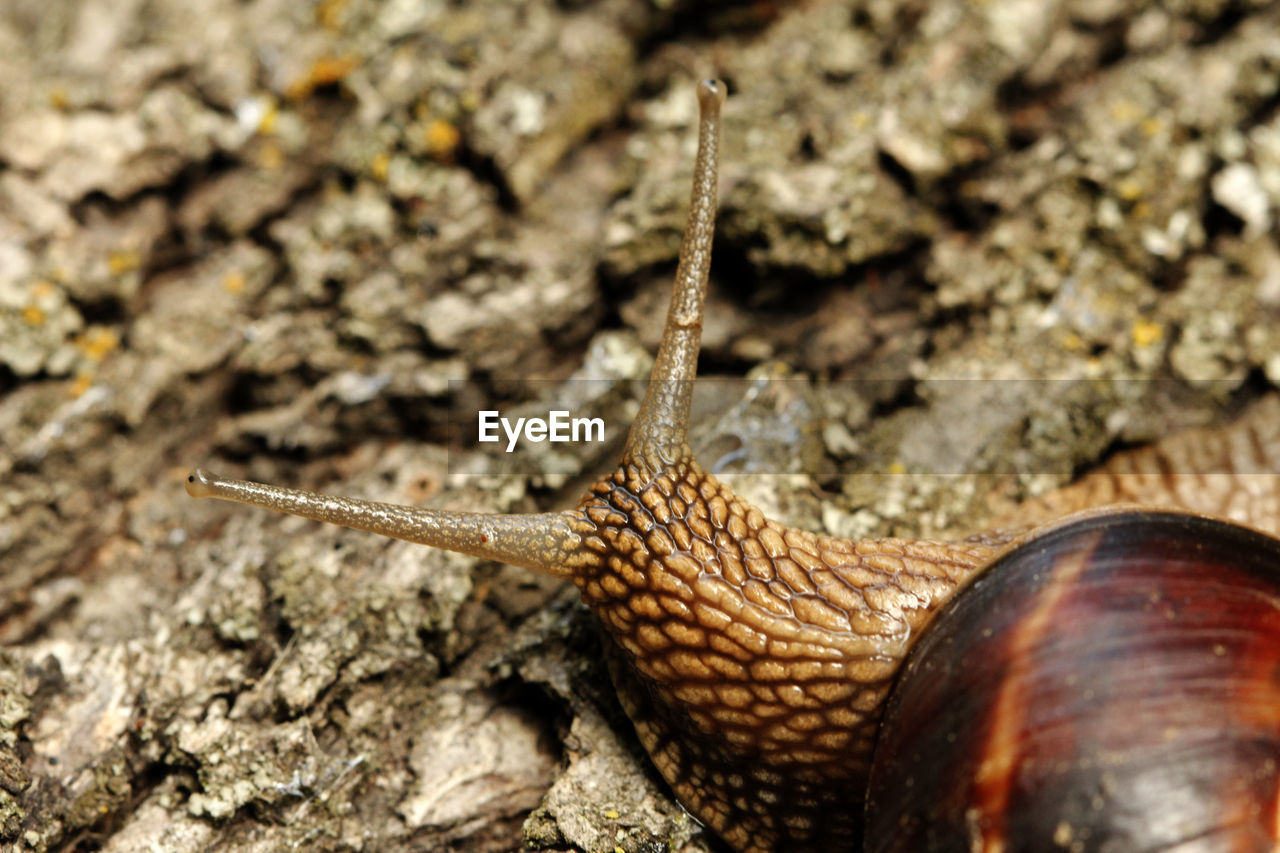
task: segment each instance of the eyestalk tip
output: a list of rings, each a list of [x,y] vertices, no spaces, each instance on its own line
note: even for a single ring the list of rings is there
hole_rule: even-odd
[[[725,100],[727,92],[725,84],[716,78],[707,78],[699,83],[697,89],[698,100],[701,111],[705,114],[718,112]]]
[[[188,475],[186,482],[186,490],[189,496],[197,498],[210,497],[214,496],[213,486],[219,478],[207,471],[197,468]]]

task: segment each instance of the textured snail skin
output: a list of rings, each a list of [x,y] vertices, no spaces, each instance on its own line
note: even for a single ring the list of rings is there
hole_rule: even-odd
[[[989,850],[1176,850],[1273,851],[1280,822],[1280,541],[1246,528],[1198,516],[1140,510],[1089,517],[1042,532],[1033,543],[1004,555],[947,605],[911,653],[887,706],[868,792],[866,847],[868,853]]]
[[[1136,480],[1120,475],[1017,518],[978,541],[842,540],[801,531],[771,521],[699,467],[687,446],[689,406],[697,360],[715,214],[718,125],[724,84],[707,80],[698,87],[701,118],[692,203],[668,318],[653,375],[618,468],[593,486],[574,510],[536,515],[492,516],[441,512],[309,493],[193,472],[187,486],[190,495],[232,500],[496,560],[571,579],[605,628],[612,677],[642,743],[682,803],[737,851],[855,850],[861,835],[861,809],[874,737],[888,691],[904,657],[942,604],[1001,551],[1030,538],[1041,514],[1078,509],[1098,488],[1126,501]],[[1215,452],[1222,471],[1244,457],[1261,459],[1256,470],[1270,470],[1280,458],[1280,435],[1274,408],[1244,421]],[[1136,467],[1161,472],[1180,469],[1176,444],[1135,455]],[[1274,481],[1267,499],[1244,502],[1244,521],[1264,525],[1276,522]],[[1145,497],[1162,504],[1179,502],[1166,473],[1158,473]],[[1229,486],[1224,504],[1238,504]]]
[[[925,626],[930,610],[991,556],[988,546],[888,540],[858,542],[822,537],[769,521],[685,457],[655,477],[630,465],[595,485],[583,508],[594,527],[583,543],[599,560],[581,565],[572,578],[617,645],[612,671],[620,696],[647,752],[684,805],[738,849],[851,849],[857,840],[859,815],[847,805],[861,798],[880,706],[913,636]]]

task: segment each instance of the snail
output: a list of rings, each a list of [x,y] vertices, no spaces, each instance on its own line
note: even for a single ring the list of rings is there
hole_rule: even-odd
[[[681,803],[736,851],[853,850],[863,843],[871,850],[1138,849],[1276,849],[1280,825],[1280,541],[1250,526],[1276,528],[1276,497],[1203,476],[1184,489],[1164,474],[1192,445],[1174,440],[1121,458],[1110,468],[1026,509],[1015,523],[966,541],[844,540],[791,528],[768,519],[697,465],[687,439],[714,225],[722,83],[708,79],[697,86],[700,120],[691,206],[666,325],[649,384],[616,470],[597,481],[574,509],[523,516],[444,512],[310,493],[193,471],[186,484],[190,495],[231,500],[512,564],[571,580],[604,628],[611,677],[641,743]],[[1217,460],[1249,459],[1263,471],[1280,459],[1275,404],[1194,445]],[[1200,513],[1217,510],[1247,524],[1226,522]],[[1135,507],[1137,502],[1178,506],[1160,511]]]

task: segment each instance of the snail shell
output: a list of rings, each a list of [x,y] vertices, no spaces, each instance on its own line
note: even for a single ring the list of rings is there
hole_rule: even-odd
[[[1098,514],[1049,529],[997,560],[944,608],[906,660],[882,721],[867,798],[866,851],[1079,850],[1275,850],[1280,790],[1280,541],[1247,528],[1195,515],[1134,510]]]

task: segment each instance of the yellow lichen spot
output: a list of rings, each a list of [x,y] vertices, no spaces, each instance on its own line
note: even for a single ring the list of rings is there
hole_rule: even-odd
[[[342,17],[348,4],[346,0],[322,0],[315,6],[315,19],[320,26],[333,31],[340,30],[342,23]]]
[[[1123,200],[1131,202],[1137,200],[1143,193],[1142,186],[1137,180],[1131,179],[1127,179],[1120,182],[1117,186],[1117,194]]]
[[[68,110],[70,103],[70,99],[68,91],[61,87],[54,87],[49,91],[48,96],[49,102],[52,107],[60,111]]]
[[[135,250],[118,250],[108,253],[107,264],[109,272],[113,275],[122,275],[136,270],[141,262],[141,255]]]
[[[390,155],[386,152],[379,152],[372,160],[370,164],[370,172],[373,178],[380,182],[384,182],[388,179],[390,160]]]
[[[76,398],[81,396],[89,390],[92,386],[92,378],[90,374],[86,372],[80,372],[72,381],[68,390],[71,397]]]
[[[614,820],[618,819],[620,817],[620,813],[615,809],[610,808],[605,810],[604,815],[607,819]]]
[[[1164,123],[1160,118],[1154,117],[1149,117],[1141,122],[1140,127],[1141,132],[1146,136],[1150,138],[1157,136],[1164,130]]]
[[[327,85],[338,82],[347,76],[358,64],[357,60],[350,56],[343,57],[320,57],[313,63],[310,76],[316,86]]]
[[[442,119],[437,119],[430,122],[425,129],[424,138],[427,149],[435,157],[442,160],[451,158],[461,139],[461,135],[458,129],[451,123]]]
[[[46,320],[46,314],[42,309],[34,305],[28,305],[22,309],[21,315],[24,322],[29,326],[38,327],[43,325]]]
[[[300,100],[310,95],[316,88],[336,83],[345,78],[358,64],[357,58],[348,56],[340,57],[326,56],[315,59],[305,75],[288,86],[285,91],[286,97],[292,100]]]
[[[890,463],[887,469],[887,473],[894,474],[903,474],[907,473],[907,468],[900,460]]]
[[[76,337],[74,344],[84,355],[89,360],[96,363],[101,361],[119,346],[119,338],[116,332],[108,327],[98,326],[92,326]]]
[[[1119,122],[1133,122],[1141,115],[1142,111],[1135,102],[1127,100],[1121,100],[1111,105],[1110,111],[1112,118]]]
[[[268,142],[260,146],[257,157],[259,168],[272,171],[277,170],[283,166],[285,158],[280,146],[272,142]]]
[[[231,271],[224,276],[223,283],[224,288],[229,294],[238,295],[245,291],[246,283],[245,277],[240,271]]]
[[[1138,347],[1149,347],[1162,339],[1164,331],[1162,325],[1156,322],[1147,320],[1138,320],[1133,324],[1131,332],[1134,345]]]
[[[263,109],[262,114],[257,124],[256,132],[262,135],[272,135],[276,132],[280,113],[278,105],[274,98],[269,98]]]
[[[1062,337],[1062,342],[1065,349],[1074,352],[1083,352],[1086,348],[1086,344],[1083,338],[1078,334],[1074,332],[1068,332]]]

